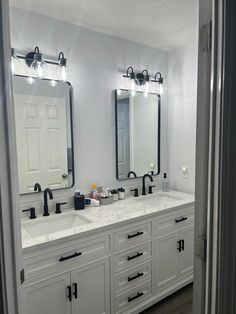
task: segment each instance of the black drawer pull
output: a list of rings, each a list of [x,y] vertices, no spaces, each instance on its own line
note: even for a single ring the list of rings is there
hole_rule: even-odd
[[[69,259],[74,258],[83,254],[80,252],[76,252],[73,254],[65,257],[61,257],[59,260],[59,262],[61,262]]]
[[[134,280],[144,275],[144,273],[136,273],[138,274],[132,277],[128,277],[128,280],[129,282]]]
[[[142,292],[140,293],[139,291],[136,296],[132,297],[128,297],[128,302],[131,302],[140,297],[144,295],[144,293]]]
[[[68,294],[68,296],[67,296],[69,300],[70,303],[72,300],[72,295],[71,286],[67,286]]]
[[[183,217],[181,218],[175,219],[175,222],[178,223],[184,221],[188,219],[188,217]]]
[[[73,289],[74,287],[73,294],[76,300],[78,297],[78,290],[77,283],[73,283]]]
[[[145,253],[138,253],[132,256],[128,256],[127,259],[128,261],[139,257],[143,255]]]
[[[144,232],[137,232],[137,233],[130,235],[127,236],[128,239],[130,239],[144,234]]]

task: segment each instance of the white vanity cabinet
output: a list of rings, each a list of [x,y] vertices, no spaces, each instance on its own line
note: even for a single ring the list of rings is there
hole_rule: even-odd
[[[44,313],[67,314],[71,314],[71,304],[68,298],[68,288],[66,288],[70,286],[70,273],[66,273],[54,277],[37,281],[33,283],[26,283],[24,287],[23,300],[23,314],[40,314]]]
[[[157,233],[156,234],[157,238],[154,240],[155,262],[154,270],[155,272],[155,288],[157,292],[171,285],[176,283],[183,278],[190,275],[191,276],[193,272],[193,259],[194,235],[193,212],[189,211],[180,213],[178,213],[157,221],[155,225]]]
[[[193,246],[194,204],[192,204],[156,213],[148,217],[144,216],[139,219],[132,219],[98,232],[94,230],[91,236],[80,236],[80,241],[74,236],[73,241],[68,238],[54,246],[49,243],[46,248],[35,250],[30,250],[24,253],[24,264],[26,280],[24,284],[24,314],[39,314],[43,313],[62,314],[137,314],[182,287],[192,282],[193,278]]]

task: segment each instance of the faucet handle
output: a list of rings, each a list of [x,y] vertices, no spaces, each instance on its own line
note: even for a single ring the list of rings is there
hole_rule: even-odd
[[[149,186],[149,189],[148,194],[153,194],[153,188],[157,186],[154,185],[150,185],[152,186]]]
[[[134,197],[139,197],[138,188],[136,188],[129,191],[134,192]]]
[[[61,203],[56,203],[56,209],[55,214],[60,214],[61,212],[61,207],[62,205],[66,205],[67,203],[68,202],[63,202]]]
[[[30,214],[29,219],[33,219],[37,218],[37,217],[35,213],[35,209],[36,208],[32,207],[31,208],[23,210],[21,211],[24,212],[30,212]]]

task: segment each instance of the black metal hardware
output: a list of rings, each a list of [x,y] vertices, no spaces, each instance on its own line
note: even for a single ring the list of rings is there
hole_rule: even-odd
[[[20,272],[20,282],[22,285],[25,281],[25,272],[23,268]]]
[[[132,256],[128,256],[127,259],[129,261],[133,259],[137,258],[143,255],[145,253],[140,252],[142,253],[138,253]]]
[[[73,254],[65,257],[61,257],[59,260],[59,262],[63,262],[63,261],[77,257],[83,254],[80,252],[76,252]]]
[[[149,187],[148,194],[153,194],[153,189],[155,186],[156,185],[152,185],[150,186]]]
[[[56,209],[55,214],[60,214],[61,212],[61,206],[66,204],[68,203],[64,202],[62,203],[56,203]]]
[[[76,300],[78,297],[78,288],[77,283],[73,283],[73,294]]]
[[[138,188],[134,188],[136,189],[132,189],[131,192],[134,192],[134,197],[139,197]]]
[[[128,297],[128,302],[131,302],[140,297],[144,295],[144,293],[142,292],[138,292],[136,296],[132,297]]]
[[[177,249],[180,253],[181,251],[181,240],[177,241]]]
[[[41,185],[39,183],[35,183],[34,187],[34,191],[37,192],[41,192],[42,190]]]
[[[48,216],[50,215],[48,209],[48,202],[47,195],[49,195],[50,200],[53,199],[53,195],[51,190],[50,188],[46,188],[44,191],[44,211],[43,216]]]
[[[35,213],[35,209],[36,208],[32,207],[31,208],[23,210],[21,211],[24,212],[30,212],[30,214],[29,219],[33,219],[37,218],[37,217]]]
[[[145,233],[143,232],[137,232],[137,233],[130,235],[127,236],[128,239],[130,239],[141,235]]]
[[[70,302],[72,302],[72,291],[71,286],[67,286],[68,294],[68,296],[67,296]]]
[[[177,241],[178,247],[177,245],[177,249],[180,253],[181,252],[184,250],[184,239]]]
[[[129,171],[128,175],[127,176],[129,179],[131,176],[132,174],[134,178],[137,178],[137,174],[133,171]]]
[[[132,281],[144,275],[144,273],[136,273],[138,274],[132,277],[128,277],[128,282]]]
[[[159,72],[158,71],[155,75],[154,80],[150,80],[155,83],[163,84],[164,80],[164,78],[163,78],[161,73]],[[159,78],[156,77],[159,76]]]
[[[143,175],[142,182],[142,195],[146,195],[146,189],[145,182],[146,178],[149,178],[152,183],[153,181],[153,179],[151,175],[147,173],[148,174]]]
[[[178,223],[184,221],[188,219],[188,217],[183,217],[181,218],[175,219],[175,222]]]

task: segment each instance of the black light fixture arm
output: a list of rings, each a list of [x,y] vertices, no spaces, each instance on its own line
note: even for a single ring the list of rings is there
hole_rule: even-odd
[[[154,81],[153,79],[152,82],[159,83],[159,84],[163,84],[164,78],[162,76],[161,72],[157,72],[154,77]],[[159,78],[156,77],[160,76],[159,77]]]
[[[144,69],[142,73],[144,77],[144,81],[147,82],[150,80],[150,76],[148,71],[146,68],[145,71]]]
[[[31,51],[31,56],[29,57],[26,56],[30,54],[24,55],[16,53],[14,48],[12,48],[11,52],[12,56],[14,54],[17,58],[27,61],[25,62],[29,61],[29,63],[34,61],[34,57],[33,59],[34,54],[39,54],[40,52],[39,48],[37,45],[32,53]],[[56,61],[45,59],[44,60],[45,63],[53,65],[60,65],[60,61],[61,59],[68,60],[65,57],[63,52],[60,52],[59,56],[57,61]]]
[[[134,79],[135,77],[135,75],[134,70],[132,66],[128,67],[127,70],[126,75],[123,75],[123,77],[130,78],[130,79]]]

